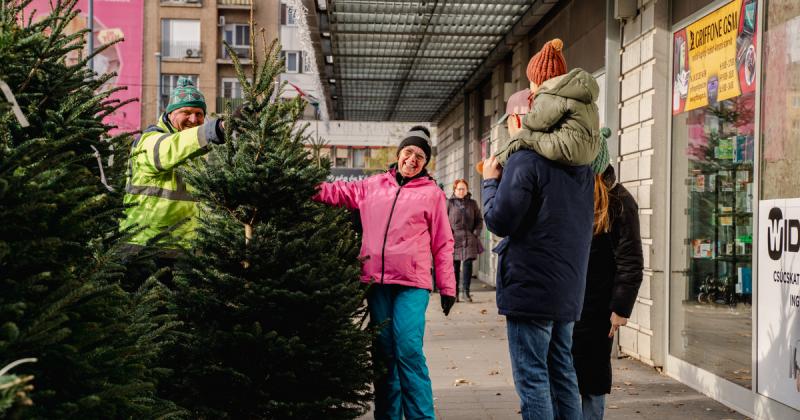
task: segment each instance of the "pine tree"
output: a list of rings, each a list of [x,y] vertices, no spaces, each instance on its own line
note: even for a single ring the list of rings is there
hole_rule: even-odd
[[[77,14],[74,0],[54,2],[54,11],[37,11],[45,17],[36,21],[23,12],[31,0],[6,0],[0,16],[0,75],[12,90],[30,125],[23,128],[6,103],[0,110],[0,366],[22,357],[37,357],[38,363],[17,367],[17,375],[35,375],[36,390],[32,394],[33,405],[15,410],[12,415],[27,418],[150,418],[175,412],[173,403],[155,397],[157,379],[166,373],[154,365],[170,325],[169,316],[162,308],[163,288],[152,278],[129,294],[118,285],[124,274],[117,221],[122,217],[122,165],[110,166],[105,158],[125,151],[130,136],[107,137],[111,127],[101,121],[124,104],[110,98],[113,91],[97,92],[112,75],[94,75],[86,68],[86,57],[77,64],[68,64],[67,53],[83,51],[85,32],[68,35],[63,29]],[[123,156],[117,156],[117,162],[124,162]],[[111,183],[103,185],[104,175]]]
[[[265,64],[254,63],[251,83],[231,50],[245,98],[243,110],[225,122],[227,142],[191,164],[182,175],[203,205],[192,252],[176,269],[176,307],[187,336],[175,350],[176,374],[168,393],[178,402],[193,408],[197,418],[339,419],[356,417],[366,410],[370,397],[369,384],[373,373],[368,354],[372,333],[362,328],[364,289],[359,283],[358,238],[351,229],[346,212],[311,202],[317,185],[326,178],[330,164],[325,160],[320,168],[304,148],[306,137],[296,123],[304,106],[300,99],[281,101],[276,80],[283,67],[276,42],[266,52]]]

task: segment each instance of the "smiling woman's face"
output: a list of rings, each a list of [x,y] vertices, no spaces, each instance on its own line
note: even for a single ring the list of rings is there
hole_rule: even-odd
[[[399,154],[397,163],[400,174],[404,177],[409,178],[418,175],[424,167],[426,160],[425,154],[423,150],[416,146],[411,145],[403,148]]]

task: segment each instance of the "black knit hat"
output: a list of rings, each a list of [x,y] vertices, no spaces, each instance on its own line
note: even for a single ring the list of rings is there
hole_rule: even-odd
[[[397,157],[403,149],[408,146],[417,146],[424,151],[426,158],[425,166],[426,167],[431,157],[430,132],[425,126],[413,126],[407,133],[405,138],[401,142],[397,150]]]

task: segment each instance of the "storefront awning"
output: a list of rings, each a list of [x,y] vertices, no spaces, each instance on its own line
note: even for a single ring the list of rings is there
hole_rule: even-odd
[[[484,1],[474,0],[436,1],[317,0],[321,57],[321,75],[332,105],[331,118],[343,120],[380,121],[437,121],[447,106],[467,88],[478,82],[491,72],[493,66],[508,54],[511,45],[523,38],[559,0],[506,0]]]

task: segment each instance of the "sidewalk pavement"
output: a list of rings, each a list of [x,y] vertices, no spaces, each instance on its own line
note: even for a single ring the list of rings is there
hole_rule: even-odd
[[[447,319],[442,313],[438,295],[432,295],[426,316],[425,351],[432,381],[437,419],[452,420],[520,419],[518,398],[514,388],[506,337],[505,318],[497,314],[494,289],[476,281],[473,295],[474,303],[457,303]],[[607,397],[605,418],[610,420],[619,419],[684,419],[745,419],[748,418],[637,361],[625,358],[613,360],[613,378],[612,393]],[[372,413],[368,413],[361,419],[372,419]]]

